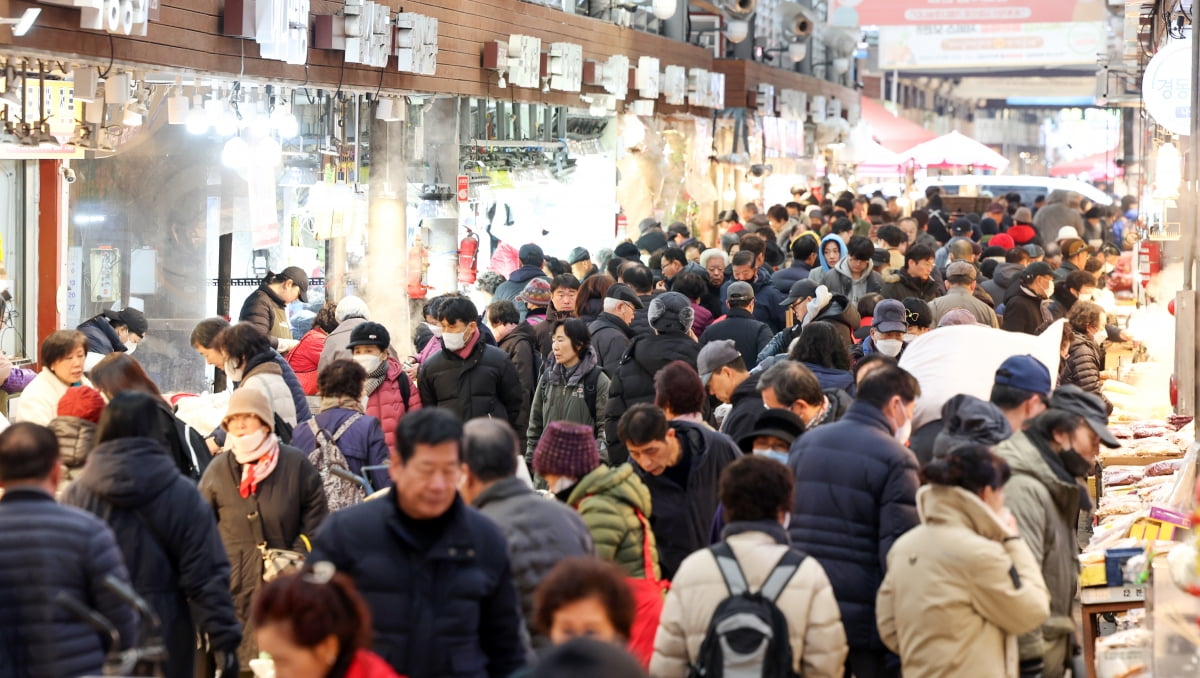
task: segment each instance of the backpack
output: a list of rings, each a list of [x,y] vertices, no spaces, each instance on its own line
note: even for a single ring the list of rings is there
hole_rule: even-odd
[[[308,456],[310,462],[319,472],[330,512],[361,503],[366,495],[364,487],[346,476],[352,475],[345,457],[337,444],[340,439],[351,426],[364,415],[354,413],[330,436],[318,426],[315,418],[308,421],[308,425],[314,436],[316,447]]]
[[[774,567],[760,590],[751,594],[740,565],[726,541],[710,547],[730,595],[716,607],[697,657],[689,672],[689,678],[712,678],[760,676],[764,678],[793,678],[795,674],[787,619],[775,603],[805,558],[803,554],[789,548]]]

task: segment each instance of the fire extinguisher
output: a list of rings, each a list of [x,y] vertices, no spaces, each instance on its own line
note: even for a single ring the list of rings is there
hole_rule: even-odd
[[[423,282],[427,266],[427,251],[418,235],[409,250],[408,263],[408,277],[407,294],[410,299],[425,299],[429,287]]]
[[[458,282],[466,284],[475,284],[477,277],[477,260],[479,244],[479,237],[468,229],[468,235],[460,241],[458,252]]]

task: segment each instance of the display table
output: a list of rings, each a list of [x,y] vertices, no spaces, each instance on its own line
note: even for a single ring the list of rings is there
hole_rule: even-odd
[[[1089,678],[1096,678],[1095,643],[1098,636],[1098,618],[1101,614],[1124,612],[1134,609],[1145,607],[1146,593],[1145,586],[1131,586],[1085,588],[1081,590],[1081,607],[1082,615],[1084,656]]]

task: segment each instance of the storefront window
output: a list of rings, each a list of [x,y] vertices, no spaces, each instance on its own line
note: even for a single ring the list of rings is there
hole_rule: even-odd
[[[13,160],[0,160],[0,273],[0,350],[7,356],[15,358],[36,358],[36,347],[27,345],[25,338],[27,331],[26,310],[29,306],[26,299],[26,226],[26,162]]]

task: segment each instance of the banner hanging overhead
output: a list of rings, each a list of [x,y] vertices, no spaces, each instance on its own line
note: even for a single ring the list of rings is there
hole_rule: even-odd
[[[1000,63],[1007,67],[1094,64],[1098,53],[1105,50],[1105,23],[1047,23],[958,25],[946,26],[882,26],[879,33],[879,64],[881,68],[907,70],[985,67],[996,68]]]
[[[1005,23],[1096,22],[1106,20],[1105,0],[957,0],[950,2],[943,0],[829,0],[829,22],[835,25],[850,26],[894,26]]]

